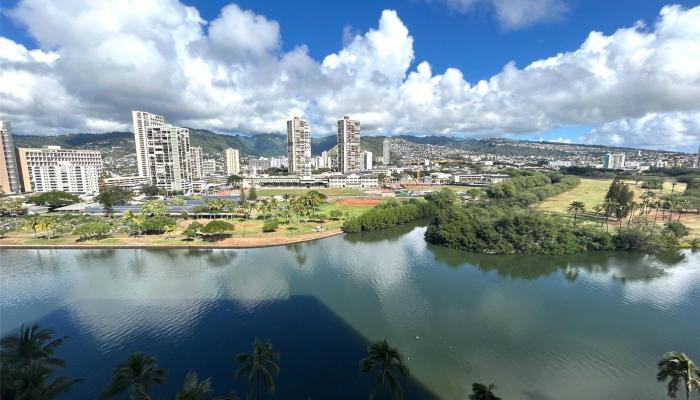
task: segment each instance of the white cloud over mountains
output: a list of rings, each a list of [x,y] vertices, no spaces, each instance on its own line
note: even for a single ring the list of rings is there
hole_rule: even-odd
[[[383,11],[377,27],[362,34],[346,34],[344,48],[320,61],[311,58],[305,45],[284,52],[279,23],[233,4],[226,6],[214,21],[203,21],[197,10],[174,0],[136,1],[23,0],[7,14],[26,28],[40,46],[33,50],[0,36],[0,118],[10,119],[16,132],[41,134],[129,129],[129,110],[140,109],[163,114],[173,123],[224,131],[249,132],[281,132],[289,115],[306,115],[316,132],[331,132],[335,119],[347,113],[362,120],[364,132],[434,134],[466,133],[478,136],[541,132],[571,124],[596,126],[583,140],[599,143],[663,147],[689,147],[700,142],[700,7],[685,9],[679,6],[665,6],[652,27],[639,23],[607,35],[592,31],[578,49],[535,62],[521,68],[511,62],[487,81],[466,82],[460,70],[452,68],[436,73],[427,61],[415,60],[412,36],[395,11]],[[510,2],[493,0],[494,5]]]

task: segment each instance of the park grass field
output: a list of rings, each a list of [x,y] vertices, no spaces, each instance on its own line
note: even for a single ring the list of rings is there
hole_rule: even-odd
[[[215,242],[209,242],[199,239],[189,241],[183,240],[183,231],[194,219],[179,220],[174,231],[167,235],[152,235],[130,236],[123,234],[115,234],[105,238],[97,240],[78,241],[78,237],[71,234],[66,234],[50,239],[41,234],[35,238],[33,233],[26,231],[16,231],[8,233],[6,237],[0,240],[0,245],[15,246],[77,246],[134,247],[239,247],[262,246],[293,243],[316,239],[340,233],[344,218],[355,217],[372,208],[375,204],[352,202],[341,202],[331,201],[322,204],[319,208],[319,213],[325,215],[325,221],[298,221],[294,219],[290,222],[284,221],[275,232],[263,232],[262,228],[265,220],[256,218],[255,213],[251,219],[234,218],[225,220],[236,227],[231,237]],[[330,213],[335,210],[343,212],[343,218],[337,219],[330,219]],[[210,219],[198,219],[203,224],[209,223]]]
[[[589,210],[597,204],[602,203],[612,180],[610,179],[594,179],[582,178],[580,183],[577,187],[553,197],[546,199],[538,204],[535,208],[547,212],[566,213],[566,209],[571,202],[576,201],[582,201]],[[669,194],[672,190],[675,192],[681,192],[685,190],[685,183],[678,183],[674,188],[671,182],[665,182],[662,194]],[[639,197],[648,189],[641,188],[641,181],[638,185],[633,181],[624,181],[633,189],[636,201],[639,201]],[[660,190],[650,190],[659,194]]]
[[[536,205],[535,208],[544,212],[559,214],[571,219],[566,210],[570,203],[574,201],[582,201],[586,206],[589,211],[597,204],[602,203],[612,179],[591,179],[583,178],[578,186],[568,191],[552,197],[545,200]],[[685,213],[681,215],[680,221],[690,229],[689,239],[700,238],[700,215],[692,213]],[[663,190],[650,190],[653,192],[664,194],[683,192],[685,189],[685,183],[678,183],[673,188],[673,183],[668,181],[664,183]],[[624,181],[633,189],[636,201],[639,201],[639,197],[647,190],[641,187],[641,182],[637,183],[633,181]],[[677,215],[672,218],[676,219]]]

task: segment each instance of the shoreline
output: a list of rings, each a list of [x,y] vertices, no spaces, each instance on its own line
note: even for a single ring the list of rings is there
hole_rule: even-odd
[[[236,237],[224,240],[219,243],[205,244],[200,243],[194,244],[178,243],[170,244],[126,243],[104,244],[95,243],[53,244],[6,244],[1,242],[9,238],[0,239],[0,250],[5,249],[138,249],[142,248],[149,249],[242,249],[272,247],[309,242],[327,238],[343,234],[342,230],[338,229],[334,229],[319,234],[307,235],[296,237],[276,237],[275,239],[265,238],[263,239],[268,242],[254,243],[261,237],[249,237],[251,243],[224,243],[228,241],[236,241],[242,237]]]

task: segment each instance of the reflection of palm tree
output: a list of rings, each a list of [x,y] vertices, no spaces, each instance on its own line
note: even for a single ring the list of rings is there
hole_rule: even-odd
[[[148,393],[151,386],[165,384],[165,371],[158,366],[154,357],[139,352],[131,354],[125,363],[119,365],[113,370],[112,381],[109,386],[102,395],[102,399],[111,399],[128,389],[128,399],[139,400],[151,399]]]
[[[677,352],[672,352],[666,354],[662,360],[658,362],[658,370],[657,379],[660,381],[670,380],[667,386],[667,395],[672,398],[675,398],[679,389],[681,382],[685,386],[686,396],[689,400],[690,392],[695,389],[700,391],[700,370],[695,366],[694,362],[683,353]]]
[[[212,392],[212,379],[210,378],[200,381],[197,374],[194,372],[189,372],[186,376],[181,390],[175,395],[175,400],[204,400],[207,395]],[[236,400],[237,396],[233,393],[221,396],[217,396],[214,400]]]
[[[496,388],[495,384],[486,385],[479,383],[472,383],[472,394],[468,395],[470,400],[501,400],[501,398],[495,395],[494,391]]]
[[[0,341],[0,358],[2,362],[0,385],[0,398],[19,398],[20,393],[27,399],[52,399],[63,393],[67,392],[78,380],[71,379],[61,376],[49,381],[54,372],[54,368],[62,368],[66,366],[65,361],[53,356],[56,349],[67,337],[54,338],[52,330],[42,328],[36,324],[28,328],[23,325],[17,335],[10,335],[3,337]]]
[[[408,370],[403,361],[403,356],[394,348],[390,347],[386,340],[382,340],[374,343],[368,348],[368,356],[360,361],[360,371],[365,374],[374,370],[376,374],[373,383],[373,389],[370,395],[371,400],[378,389],[387,384],[393,395],[394,399],[398,400],[403,399],[403,391],[396,374],[403,376],[408,375]]]
[[[237,379],[243,376],[247,379],[252,388],[256,387],[256,398],[259,399],[262,393],[262,386],[263,384],[269,393],[274,394],[276,388],[272,374],[277,374],[281,371],[276,361],[279,359],[279,353],[274,351],[270,342],[263,342],[256,338],[253,346],[253,350],[250,354],[242,353],[237,355],[237,360],[242,366],[237,370],[235,375]]]

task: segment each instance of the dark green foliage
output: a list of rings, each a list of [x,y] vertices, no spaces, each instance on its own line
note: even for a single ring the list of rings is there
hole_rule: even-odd
[[[493,206],[467,205],[469,206],[454,206],[440,210],[426,231],[426,240],[431,243],[468,251],[491,254],[569,254],[591,250],[612,250],[612,238],[606,233],[588,228],[570,226],[559,218],[547,216],[533,212],[514,212],[510,209]]]
[[[95,198],[95,200],[102,205],[106,214],[111,214],[115,205],[123,205],[128,203],[131,199],[133,195],[131,191],[125,188],[119,187],[108,187],[104,186],[100,188],[100,193]]]
[[[152,184],[146,184],[142,186],[141,186],[140,190],[143,195],[150,197],[154,197],[159,195],[160,191],[158,187],[156,185]]]
[[[191,240],[201,235],[201,231],[204,226],[200,223],[196,221],[194,221],[189,224],[183,232],[183,234],[187,239]]]
[[[18,334],[4,336],[0,341],[0,358],[1,362],[0,397],[4,399],[17,399],[28,400],[39,399],[46,400],[53,399],[69,391],[71,387],[80,381],[61,376],[56,377],[55,373],[66,366],[66,362],[54,356],[56,349],[65,341],[66,337],[55,338],[52,329],[44,329],[35,324],[29,328],[22,325]]]
[[[73,231],[73,234],[79,236],[79,240],[98,239],[102,238],[108,235],[111,231],[111,227],[108,223],[97,221],[92,221],[77,226]]]
[[[580,179],[574,176],[554,172],[549,174],[533,173],[528,171],[512,170],[510,173],[515,176],[509,180],[497,183],[486,189],[487,196],[492,199],[504,199],[508,200],[512,203],[526,207],[552,196],[557,195],[571,189],[580,183]]]
[[[34,195],[29,198],[29,202],[47,207],[51,210],[80,202],[81,201],[80,197],[70,193],[62,191],[53,191],[49,192],[46,192]]]
[[[663,179],[657,178],[647,178],[642,181],[641,187],[645,189],[661,189],[663,186]]]
[[[634,197],[634,192],[630,189],[629,185],[625,184],[621,179],[616,178],[611,183],[607,193],[606,194],[605,199],[608,209],[608,214],[614,214],[618,219],[626,217],[629,213],[631,209],[631,205]]]
[[[165,233],[168,227],[176,227],[176,220],[172,218],[165,216],[146,217],[140,225],[140,233],[146,235],[150,235],[161,234]]]
[[[340,210],[336,209],[330,211],[330,217],[335,220],[342,218],[343,214],[344,213]]]
[[[396,201],[388,201],[373,208],[365,212],[358,217],[346,220],[341,228],[344,232],[349,233],[364,231],[371,231],[389,228],[393,226],[428,217],[433,214],[434,207],[430,202],[413,200],[403,204]]]
[[[402,400],[404,397],[403,390],[398,377],[407,376],[409,373],[408,369],[404,363],[402,354],[396,349],[390,346],[385,339],[372,344],[368,349],[368,355],[360,363],[360,372],[364,374],[370,373],[374,373],[373,386],[369,399],[372,399],[377,391],[384,389],[388,389],[395,400]]]
[[[230,185],[235,185],[240,183],[243,179],[241,176],[237,175],[229,175],[227,179],[227,183]]]
[[[231,235],[235,229],[234,225],[226,221],[222,220],[213,220],[204,225],[200,230],[203,235],[204,235],[206,240],[219,240]]]
[[[269,219],[264,222],[262,229],[263,232],[272,232],[276,231],[279,226],[280,222],[276,219]]]
[[[129,399],[150,399],[149,393],[152,386],[165,384],[165,370],[158,366],[155,357],[138,352],[130,355],[127,361],[119,365],[114,369],[111,382],[107,389],[101,394],[101,399],[112,399],[126,392]]]
[[[250,191],[249,189],[248,199],[252,201],[258,200],[257,199],[257,191],[255,187],[253,186],[251,186]]]
[[[493,384],[487,385],[479,383],[472,383],[472,394],[468,395],[470,400],[501,400],[501,398],[495,395],[494,391],[497,387]]]
[[[671,221],[666,224],[663,231],[664,234],[670,235],[678,239],[685,237],[689,235],[689,230],[684,224],[679,221]]]
[[[432,204],[438,209],[444,208],[449,206],[455,203],[458,199],[457,195],[452,190],[448,189],[441,189],[443,190],[433,192],[426,195],[425,198],[428,202]]]
[[[279,359],[279,353],[275,352],[270,342],[263,342],[255,338],[252,353],[241,353],[236,356],[237,361],[241,365],[235,374],[236,379],[243,378],[247,380],[249,387],[248,398],[252,398],[253,392],[256,391],[256,398],[260,400],[263,385],[269,393],[274,394],[276,390],[276,386],[274,380],[274,375],[280,373],[280,369],[277,363]]]

